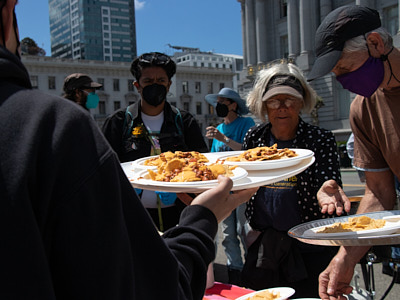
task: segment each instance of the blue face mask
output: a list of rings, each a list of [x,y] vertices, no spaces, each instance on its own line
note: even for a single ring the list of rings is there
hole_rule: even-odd
[[[99,102],[99,98],[97,94],[94,92],[92,92],[87,95],[86,104],[85,103],[86,108],[91,109],[93,109],[97,107]]]

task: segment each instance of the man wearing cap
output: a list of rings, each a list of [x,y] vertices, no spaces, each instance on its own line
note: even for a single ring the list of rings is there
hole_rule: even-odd
[[[398,116],[400,112],[400,53],[398,49],[394,48],[391,36],[382,28],[378,11],[369,8],[351,5],[338,8],[327,15],[316,32],[316,52],[317,58],[307,80],[312,80],[332,72],[344,88],[357,94],[350,107],[350,121],[352,130],[354,134],[354,158],[353,163],[356,168],[365,172],[366,178],[365,194],[358,209],[357,213],[385,210],[391,210],[394,206],[396,197],[394,185],[394,175],[400,176],[400,161],[398,157],[398,150],[400,146],[400,120]],[[327,268],[320,276],[320,295],[322,299],[343,299],[342,295],[351,292],[350,282],[356,264],[369,248],[370,247],[341,247],[338,253]],[[337,214],[350,210],[350,203],[343,191],[332,179],[323,184],[318,194],[319,201],[322,211],[332,213],[336,210]]]
[[[91,109],[96,108],[99,102],[99,96],[95,93],[96,89],[100,88],[104,85],[93,81],[88,75],[80,73],[75,73],[66,77],[64,81],[63,91],[64,91],[63,97],[70,100],[75,102],[87,110]]]
[[[207,127],[206,137],[213,140],[211,150],[211,152],[216,152],[237,150],[241,150],[244,137],[247,131],[255,124],[252,117],[242,117],[249,112],[245,100],[241,99],[240,95],[231,88],[223,88],[216,94],[209,94],[205,96],[205,100],[211,105],[215,107],[217,115],[223,118],[223,122],[216,127],[212,126]],[[243,238],[243,231],[245,220],[245,203],[233,211],[229,217],[222,222],[222,228],[224,236],[222,243],[227,257],[228,277],[229,283],[233,284],[240,285],[240,273],[243,267],[242,255],[241,253],[240,242],[241,240],[246,253],[245,244]]]

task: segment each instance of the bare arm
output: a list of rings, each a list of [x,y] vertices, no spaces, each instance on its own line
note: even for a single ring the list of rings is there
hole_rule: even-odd
[[[389,170],[385,171],[379,172],[365,172],[366,180],[366,184],[365,193],[363,198],[360,203],[357,213],[361,213],[377,211],[388,210],[393,209],[395,202],[396,198],[396,194],[394,184],[394,177],[393,173]]]
[[[224,143],[233,150],[241,150],[242,148],[242,144],[237,142],[232,139],[231,138],[228,144],[225,139],[227,137],[219,131],[219,130],[212,126],[210,126],[206,128],[207,132],[206,133],[206,137],[209,139],[215,139]]]
[[[319,292],[321,299],[346,299],[341,295],[350,293],[352,289],[349,284],[353,274],[355,266],[363,256],[368,251],[369,247],[357,247],[341,247],[337,255],[332,260],[327,268],[321,274],[319,278]],[[366,187],[365,194],[360,203],[357,213],[362,213],[392,209],[394,205],[396,197],[394,186],[394,176],[390,170],[381,172],[366,172]],[[338,190],[331,182],[334,193],[339,199],[344,195],[343,191]],[[334,205],[333,200],[330,204],[332,210]],[[321,194],[324,198],[327,194]],[[325,190],[329,189],[329,185]]]

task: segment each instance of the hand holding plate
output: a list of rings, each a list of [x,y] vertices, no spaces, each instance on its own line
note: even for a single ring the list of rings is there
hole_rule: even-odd
[[[198,196],[192,201],[191,205],[201,205],[206,207],[212,211],[215,215],[219,223],[224,219],[238,206],[243,203],[247,202],[250,198],[259,188],[252,188],[235,192],[231,194],[230,192],[232,188],[233,184],[232,180],[230,178],[220,175],[218,178],[218,185],[202,193]]]

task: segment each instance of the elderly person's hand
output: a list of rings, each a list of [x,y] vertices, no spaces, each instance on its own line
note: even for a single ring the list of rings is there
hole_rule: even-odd
[[[331,214],[335,213],[340,216],[343,212],[343,208],[347,212],[349,212],[351,207],[350,201],[345,194],[341,187],[337,184],[335,180],[328,180],[322,185],[317,194],[318,201],[321,208],[321,213],[326,213]]]
[[[253,194],[255,194],[258,188],[252,188],[231,193],[230,192],[232,188],[233,184],[232,180],[228,177],[220,175],[218,177],[218,185],[215,187],[200,194],[192,201],[191,205],[201,205],[206,207],[212,211],[216,217],[218,222],[220,222],[231,214],[232,211],[241,204],[246,202],[250,199]]]
[[[209,139],[214,139],[214,138],[219,141],[223,141],[224,140],[224,136],[219,130],[212,126],[210,126],[206,128],[206,137]]]
[[[343,257],[338,253],[332,260],[327,268],[320,274],[319,279],[319,295],[322,300],[344,300],[348,298],[342,295],[346,294],[350,294],[353,288],[349,285],[352,278],[354,271],[355,264],[346,262],[346,256]]]

